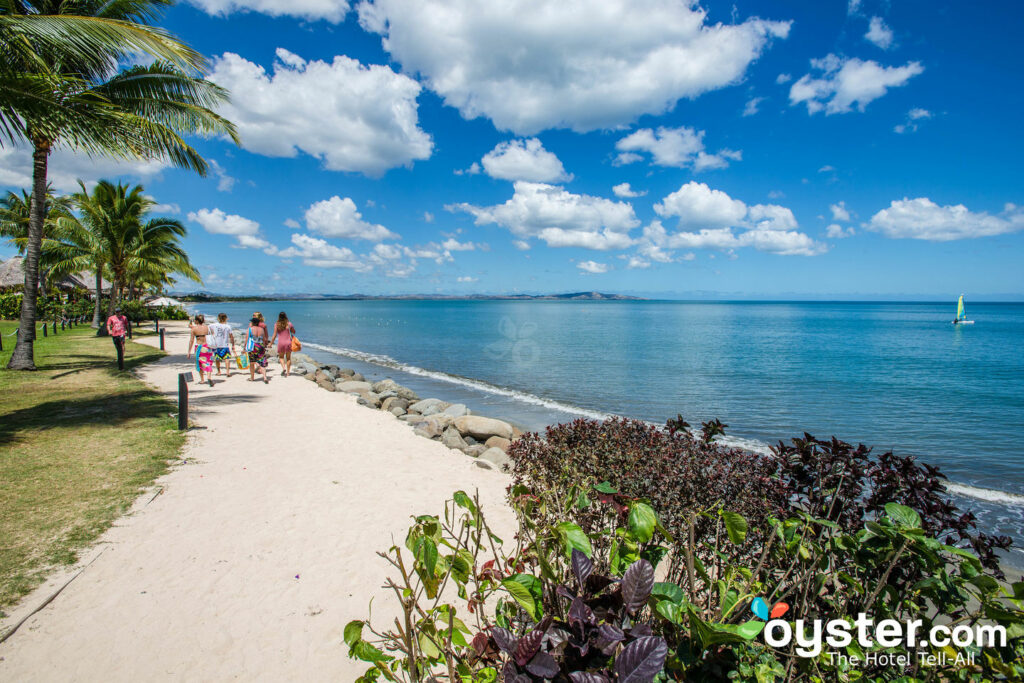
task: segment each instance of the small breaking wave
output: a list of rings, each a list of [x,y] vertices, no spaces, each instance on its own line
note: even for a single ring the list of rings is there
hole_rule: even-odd
[[[1024,507],[1024,495],[993,489],[984,488],[950,482],[946,482],[945,487],[949,492],[959,495],[989,502],[1020,507]]]
[[[304,342],[305,346],[352,358],[356,360],[386,367],[409,374],[455,384],[489,393],[498,395],[572,415],[592,418],[598,420],[603,420],[616,416],[613,414],[584,408],[552,399],[547,399],[530,393],[498,386],[484,381],[443,372],[430,370],[402,363],[387,355],[374,354],[347,348],[330,346],[311,342]]]

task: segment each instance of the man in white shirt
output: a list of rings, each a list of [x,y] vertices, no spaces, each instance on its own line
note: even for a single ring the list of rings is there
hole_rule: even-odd
[[[226,376],[230,377],[231,362],[230,358],[234,353],[235,344],[231,329],[227,322],[228,318],[226,314],[220,313],[217,317],[217,322],[209,324],[208,344],[212,349],[218,375],[221,375],[221,360],[225,360]]]

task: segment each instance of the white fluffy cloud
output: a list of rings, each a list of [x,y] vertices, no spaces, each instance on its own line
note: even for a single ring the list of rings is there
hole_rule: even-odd
[[[637,191],[631,188],[630,183],[624,182],[613,187],[612,189],[615,196],[622,198],[634,198],[647,195],[647,191]]]
[[[502,204],[483,207],[465,203],[446,206],[449,211],[461,211],[474,215],[476,225],[498,224],[521,238],[537,237],[553,247],[579,247],[598,250],[619,249],[629,246],[632,242],[628,232],[639,225],[632,206],[626,203],[588,195],[574,194],[554,185],[516,181],[513,197]]]
[[[871,18],[869,25],[869,29],[865,35],[865,39],[871,42],[881,49],[888,49],[892,45],[894,37],[893,31],[886,24],[882,18],[876,16]]]
[[[334,196],[329,199],[317,202],[310,206],[304,217],[308,229],[328,237],[363,240],[377,242],[393,239],[399,239],[398,235],[388,230],[385,226],[364,221],[352,198]]]
[[[870,102],[883,96],[890,88],[903,86],[913,77],[922,73],[925,68],[917,61],[898,67],[885,67],[872,60],[865,61],[855,58],[842,59],[830,53],[826,58],[811,60],[812,68],[821,72],[820,77],[814,78],[808,73],[791,86],[789,97],[791,105],[805,103],[810,114],[824,110],[826,114],[847,113],[855,106],[862,112]]]
[[[364,0],[358,7],[360,22],[366,30],[382,34],[384,47],[407,72],[420,74],[428,86],[469,119],[485,115],[500,129],[528,136],[549,128],[567,127],[579,132],[625,125],[643,114],[660,114],[672,109],[679,99],[698,95],[739,81],[773,38],[786,38],[791,23],[753,18],[740,23],[707,23],[705,10],[692,3],[675,0],[580,0],[570,3],[538,3],[528,0],[487,3],[476,0]]]
[[[74,192],[80,189],[78,182],[80,178],[90,189],[101,179],[143,182],[160,175],[170,165],[162,161],[126,161],[103,157],[91,158],[84,154],[76,153],[64,148],[58,148],[50,155],[48,163],[48,180],[56,190],[63,192]],[[32,152],[26,148],[7,145],[0,148],[0,187],[30,189],[32,185]]]
[[[843,239],[855,235],[855,229],[852,227],[844,227],[838,224],[834,223],[826,226],[826,237],[833,239]]]
[[[291,235],[292,246],[280,251],[278,255],[283,258],[301,258],[304,265],[321,268],[341,268],[350,269],[360,272],[367,272],[372,270],[372,266],[348,248],[338,247],[329,243],[325,240],[298,233]]]
[[[666,197],[654,206],[655,212],[664,217],[678,216],[681,225],[693,227],[725,227],[739,224],[747,214],[747,206],[743,201],[733,199],[723,191],[711,189],[707,184],[691,181]]]
[[[260,249],[269,254],[274,254],[278,251],[270,243],[260,236],[260,226],[258,222],[252,220],[236,214],[228,214],[219,208],[209,209],[204,208],[194,212],[190,212],[187,216],[189,220],[199,224],[203,229],[212,234],[228,235],[235,237],[239,247]]]
[[[963,204],[940,206],[927,198],[893,200],[889,207],[874,214],[866,227],[894,239],[916,239],[932,241],[948,241],[1004,234],[1024,229],[1024,209],[1008,203],[1001,214],[994,215],[984,212],[971,212]]]
[[[619,152],[615,163],[627,164],[643,159],[639,152],[649,153],[653,164],[670,167],[690,167],[698,171],[708,169],[728,167],[729,160],[740,160],[741,152],[725,149],[713,154],[707,153],[703,142],[704,131],[696,131],[690,127],[669,128],[661,127],[656,130],[646,128],[640,129],[618,141],[615,147]]]
[[[845,201],[841,201],[836,204],[830,205],[830,210],[835,221],[850,221],[850,215],[848,210],[845,206]]]
[[[722,191],[712,189],[705,184],[691,181],[666,197],[653,208],[662,218],[678,217],[680,226],[691,229],[669,234],[660,221],[654,221],[644,229],[638,253],[653,259],[649,248],[653,246],[663,250],[708,248],[726,250],[748,247],[765,252],[786,255],[815,255],[823,252],[826,247],[798,230],[798,224],[791,210],[776,204],[760,204],[749,206]],[[671,253],[661,252],[662,257],[672,260]]]
[[[473,283],[478,281],[478,278],[473,277],[469,276],[460,276],[456,278],[458,283]]]
[[[256,153],[277,157],[295,157],[300,150],[321,160],[328,170],[351,171],[377,177],[389,169],[430,157],[433,146],[432,138],[419,128],[417,102],[421,87],[416,81],[383,65],[365,66],[345,56],[336,56],[332,62],[307,61],[279,47],[272,73],[236,54],[227,53],[216,59],[210,79],[232,91],[232,101],[220,112],[236,123],[245,148]]]
[[[309,20],[326,20],[332,23],[341,22],[351,7],[346,0],[289,0],[285,2],[278,0],[188,0],[194,5],[211,15],[225,16],[234,12],[252,11],[274,16],[291,16]]]
[[[609,268],[609,265],[604,263],[600,263],[590,260],[586,261],[583,261],[576,264],[579,269],[589,274],[602,274],[608,272]]]
[[[506,180],[523,180],[533,182],[564,182],[572,179],[572,175],[566,173],[562,163],[557,156],[544,148],[540,140],[535,137],[524,140],[513,140],[500,143],[481,160],[484,171],[491,177]]]

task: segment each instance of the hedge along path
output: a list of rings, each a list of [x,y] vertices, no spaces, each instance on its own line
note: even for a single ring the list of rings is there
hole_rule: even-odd
[[[390,567],[375,553],[403,540],[414,514],[440,514],[454,491],[478,492],[493,529],[512,544],[516,519],[505,503],[506,474],[477,467],[472,460],[434,441],[418,437],[392,414],[359,406],[354,396],[323,391],[300,377],[283,378],[271,362],[269,384],[248,382],[248,372],[233,371],[230,379],[214,375],[215,387],[193,384],[190,388],[190,412],[195,428],[189,431],[182,462],[159,480],[164,492],[113,526],[102,538],[104,552],[50,604],[0,646],[0,680],[269,680],[352,681],[365,669],[364,663],[349,659],[342,635],[346,622],[365,618],[372,597],[374,619],[388,624],[400,611],[392,593],[382,588]],[[189,335],[183,324],[167,324],[167,358],[138,369],[139,377],[170,397],[176,392],[178,373],[193,370],[185,354]],[[141,340],[156,345],[158,337]]]
[[[130,343],[126,345],[126,372],[117,372],[113,345],[109,337],[97,338],[95,330],[83,325],[34,341],[37,372],[0,370],[0,614],[59,568],[75,564],[81,553],[130,507],[137,496],[176,459],[185,437],[174,431],[173,405],[128,371],[142,364],[157,361],[164,355],[151,347]],[[0,356],[0,368],[4,368],[14,345],[5,344]],[[0,322],[0,334],[7,335],[17,328],[17,322]]]

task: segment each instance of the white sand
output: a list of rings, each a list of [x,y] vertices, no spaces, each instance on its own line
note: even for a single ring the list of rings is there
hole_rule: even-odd
[[[79,566],[93,560],[61,594],[0,647],[0,681],[272,680],[352,681],[366,666],[348,659],[341,632],[348,620],[366,617],[368,599],[374,595],[374,624],[387,624],[394,604],[380,587],[389,567],[374,553],[402,540],[412,514],[440,514],[443,501],[455,490],[478,490],[495,530],[511,539],[512,517],[503,500],[508,476],[476,467],[472,459],[419,436],[392,415],[356,405],[354,397],[326,392],[301,377],[282,378],[273,359],[271,384],[250,383],[240,371],[213,387],[191,386],[193,420],[203,428],[193,430],[184,454],[190,460],[159,480],[163,494],[142,496],[133,513],[116,524]],[[177,373],[191,368],[184,354],[188,338],[180,324],[167,332],[169,358],[140,372],[145,381],[176,398]],[[66,572],[32,594],[0,627],[1,632],[48,597],[69,576]]]

